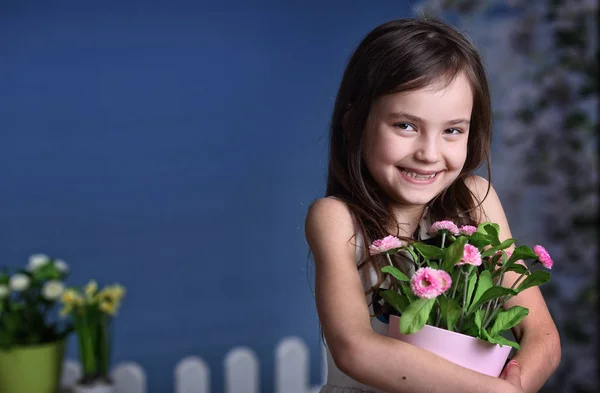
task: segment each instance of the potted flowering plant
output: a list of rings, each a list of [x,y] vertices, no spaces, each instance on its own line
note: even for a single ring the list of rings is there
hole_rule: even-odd
[[[3,265],[0,270],[0,392],[23,393],[33,392],[40,393],[55,393],[59,387],[65,350],[65,339],[72,330],[71,325],[60,320],[55,312],[55,307],[64,289],[64,281],[69,273],[67,264],[63,260],[51,258],[42,254],[35,254],[30,257],[27,265],[22,268],[11,268]]]
[[[439,221],[432,224],[429,232],[442,238],[439,246],[418,242],[405,242],[391,235],[375,241],[370,245],[370,255],[384,254],[390,263],[381,270],[395,279],[399,290],[388,289],[381,291],[381,297],[393,309],[389,326],[389,335],[412,343],[462,365],[490,375],[499,375],[512,348],[520,349],[519,344],[505,337],[505,333],[520,323],[528,313],[528,309],[517,305],[505,310],[501,307],[506,301],[531,287],[543,284],[550,279],[550,273],[537,267],[551,269],[553,262],[545,248],[538,245],[532,248],[523,245],[516,247],[512,253],[506,250],[515,243],[516,239],[499,240],[499,225],[487,221],[477,226],[463,226],[459,228],[452,221]],[[390,256],[403,250],[409,253],[416,265],[416,272],[410,278],[393,265]],[[510,287],[503,286],[504,274],[510,271],[521,275]]]
[[[75,393],[112,393],[115,389],[109,376],[111,351],[110,325],[120,306],[125,290],[121,285],[117,284],[106,286],[100,291],[96,282],[92,280],[83,288],[69,288],[63,293],[62,300],[64,306],[60,313],[65,317],[69,317],[73,322],[78,343],[79,356],[83,371],[83,375],[74,388]]]

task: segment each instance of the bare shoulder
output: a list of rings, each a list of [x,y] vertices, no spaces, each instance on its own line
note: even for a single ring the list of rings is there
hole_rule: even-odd
[[[481,204],[479,209],[477,209],[478,222],[492,221],[500,224],[506,222],[505,214],[499,197],[491,183],[486,179],[480,176],[474,175],[465,178],[465,183],[466,185],[473,195],[477,204]]]
[[[305,223],[305,233],[310,245],[312,239],[316,236],[322,235],[325,232],[332,232],[330,231],[349,233],[353,233],[353,220],[348,206],[342,201],[335,198],[328,197],[321,198],[312,203],[308,210]]]

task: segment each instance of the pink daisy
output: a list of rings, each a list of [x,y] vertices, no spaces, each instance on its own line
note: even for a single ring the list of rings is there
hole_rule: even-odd
[[[465,235],[470,236],[477,231],[477,228],[474,226],[468,225],[464,225],[459,228],[459,233]]]
[[[550,269],[551,269],[553,265],[553,261],[546,249],[542,246],[540,245],[536,245],[533,249],[534,253],[537,255],[540,262],[545,268]]]
[[[387,236],[387,237],[373,241],[369,248],[370,255],[374,255],[386,252],[395,249],[399,248],[405,245],[405,243],[396,237],[391,235]]]
[[[444,221],[438,221],[433,223],[430,228],[429,233],[434,234],[441,233],[441,231],[447,231],[454,235],[458,235],[459,234],[459,230],[456,224],[455,224],[451,221],[446,220]]]
[[[437,271],[440,277],[442,282],[441,293],[442,293],[449,289],[452,283],[452,280],[450,274],[443,270],[439,270]]]
[[[411,289],[414,294],[421,298],[431,299],[436,297],[443,293],[442,289],[445,284],[440,276],[439,271],[428,267],[423,267],[416,271],[411,278]]]
[[[464,249],[463,256],[460,262],[455,265],[461,265],[468,264],[478,266],[482,264],[482,258],[478,248],[470,244],[465,244]]]

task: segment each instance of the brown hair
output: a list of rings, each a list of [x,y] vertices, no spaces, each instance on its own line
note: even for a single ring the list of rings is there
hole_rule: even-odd
[[[442,21],[431,18],[394,20],[377,27],[366,36],[352,55],[343,76],[336,99],[330,126],[330,146],[326,196],[334,196],[346,202],[366,245],[389,234],[386,228],[400,227],[388,206],[386,194],[377,186],[367,169],[362,155],[365,142],[364,130],[371,107],[376,98],[390,93],[420,89],[440,80],[450,83],[458,73],[464,72],[470,82],[473,93],[473,104],[466,162],[457,180],[430,202],[428,208],[429,217],[434,220],[449,219],[460,225],[475,224],[475,210],[479,205],[464,180],[485,162],[490,177],[491,123],[491,108],[489,88],[482,61],[473,44],[458,31]],[[363,260],[359,267],[374,266],[379,278],[378,286],[383,282],[380,267],[386,264],[385,259],[370,257],[365,246]]]

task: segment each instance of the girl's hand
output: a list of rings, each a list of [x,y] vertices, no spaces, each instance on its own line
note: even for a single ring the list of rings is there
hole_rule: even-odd
[[[509,390],[512,393],[524,393],[523,389],[521,385],[520,372],[520,368],[519,363],[515,360],[511,360],[504,369],[501,374],[499,378],[503,379],[510,383],[514,389]]]

